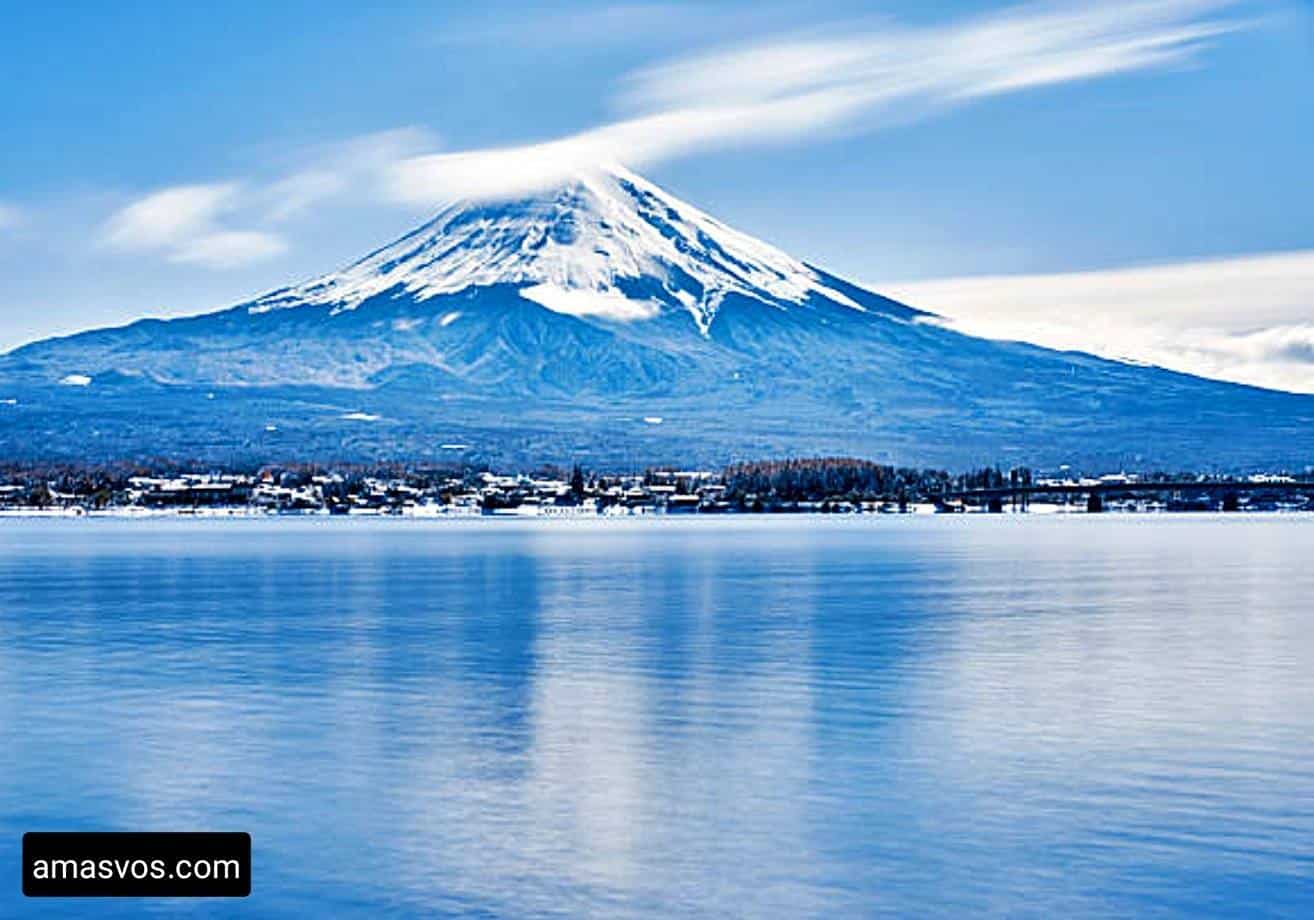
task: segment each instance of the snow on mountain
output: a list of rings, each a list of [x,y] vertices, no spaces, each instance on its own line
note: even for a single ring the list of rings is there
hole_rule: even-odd
[[[582,173],[555,189],[526,199],[496,203],[454,202],[421,228],[339,272],[261,297],[247,308],[254,314],[305,304],[328,305],[333,313],[352,310],[369,298],[394,290],[420,302],[473,287],[516,283],[522,296],[558,314],[625,322],[649,319],[670,310],[686,310],[705,334],[727,294],[737,293],[777,307],[801,304],[814,294],[862,312],[863,306],[826,284],[817,272],[773,247],[734,230],[621,167]]]
[[[9,401],[0,430],[0,457],[58,457],[83,460],[165,456],[230,461],[429,458],[523,465],[579,461],[602,468],[657,463],[714,465],[738,458],[841,454],[954,468],[996,463],[1120,468],[1303,467],[1314,460],[1314,397],[1244,387],[1086,355],[971,337],[923,319],[929,315],[832,276],[724,225],[621,168],[582,174],[551,190],[510,201],[455,201],[422,227],[343,270],[226,310],[168,321],[151,320],[39,342],[0,356],[0,391]]]

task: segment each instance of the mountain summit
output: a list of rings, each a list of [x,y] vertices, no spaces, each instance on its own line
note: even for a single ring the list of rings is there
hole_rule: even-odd
[[[340,272],[261,297],[248,309],[254,313],[309,304],[327,305],[335,312],[352,309],[384,292],[421,302],[467,289],[504,284],[520,285],[520,295],[558,314],[623,322],[648,319],[669,311],[688,313],[705,334],[726,295],[734,293],[777,307],[804,304],[814,293],[859,311],[863,308],[841,292],[828,288],[820,274],[775,248],[732,229],[618,166],[581,174],[538,195],[500,203],[455,202],[422,227]]]
[[[220,312],[169,321],[152,320],[31,344],[0,357],[0,459],[121,459],[154,456],[220,461],[434,459],[523,464],[580,461],[600,467],[654,463],[721,463],[735,458],[844,453],[905,464],[1064,463],[1085,466],[1304,466],[1314,458],[1314,398],[1212,381],[1152,368],[962,335],[937,325],[933,316],[853,285],[726,226],[630,172],[615,168],[582,173],[548,190],[506,201],[456,201],[415,231],[344,269]]]

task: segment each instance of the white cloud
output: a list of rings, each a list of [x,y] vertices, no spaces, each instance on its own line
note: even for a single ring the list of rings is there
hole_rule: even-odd
[[[1314,392],[1314,250],[1086,272],[1017,276],[986,276],[902,283],[876,283],[873,288],[913,305],[941,314],[952,327],[974,335],[1027,341],[1053,348],[1083,350],[1108,357],[1129,359],[1216,378],[1302,392]]]
[[[293,174],[274,183],[265,191],[270,200],[269,219],[280,221],[299,215],[312,207],[341,193],[346,189],[346,179],[339,173],[324,169],[310,169]]]
[[[821,131],[875,128],[981,98],[1041,86],[1158,68],[1191,60],[1215,37],[1243,26],[1238,20],[1205,17],[1233,4],[1222,0],[1121,0],[1089,6],[1031,5],[950,25],[913,29],[890,26],[839,31],[806,39],[777,40],[705,53],[639,71],[625,80],[618,100],[630,117],[572,136],[521,147],[430,155],[405,160],[394,169],[389,191],[400,200],[433,204],[456,197],[485,197],[517,193],[557,181],[582,168],[611,161],[639,166],[701,150],[810,137]]]
[[[911,101],[920,108],[1034,87],[1155,68],[1193,58],[1212,38],[1242,26],[1242,22],[1202,17],[1232,4],[1226,0],[1114,0],[1105,4],[1021,6],[958,23],[917,29],[888,25],[874,29],[845,29],[826,36],[778,41],[703,54],[640,71],[629,78],[622,100],[637,108],[699,107],[734,102],[759,102],[799,95],[845,90],[876,107],[897,101]]]
[[[114,248],[133,251],[168,248],[208,230],[220,213],[232,207],[240,187],[235,182],[177,186],[154,192],[123,208],[112,216],[105,228],[104,241]]]
[[[287,250],[287,244],[280,236],[258,231],[219,231],[193,238],[175,248],[168,256],[169,261],[186,264],[195,264],[214,269],[225,269],[266,260],[282,254]]]
[[[286,243],[277,235],[257,230],[233,230],[220,225],[220,220],[242,207],[246,192],[240,184],[229,182],[170,187],[153,193],[119,210],[105,225],[101,240],[106,246],[125,252],[159,252],[170,262],[199,265],[213,269],[227,269],[268,259],[286,251]]]
[[[300,161],[292,172],[259,188],[256,195],[268,219],[278,222],[293,218],[324,202],[353,195],[375,200],[379,197],[384,179],[397,162],[438,147],[439,140],[431,131],[417,126],[406,127],[364,134],[328,144],[318,145],[301,153]]]
[[[155,252],[174,263],[198,265],[219,271],[268,260],[289,250],[285,239],[272,228],[299,216],[325,201],[355,196],[368,201],[377,200],[382,179],[396,162],[437,144],[434,135],[421,128],[407,127],[368,134],[304,150],[279,178],[175,186],[153,192],[115,212],[102,228],[101,243],[109,248],[130,253]]]

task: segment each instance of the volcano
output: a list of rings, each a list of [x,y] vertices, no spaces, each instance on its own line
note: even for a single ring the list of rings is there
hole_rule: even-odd
[[[621,167],[583,172],[546,190],[501,201],[456,201],[415,231],[339,271],[222,311],[174,320],[149,320],[26,345],[0,357],[0,457],[15,460],[96,460],[164,458],[222,463],[289,461],[481,461],[507,466],[578,462],[601,468],[718,464],[742,458],[843,454],[908,465],[972,466],[989,464],[1107,468],[1302,468],[1314,460],[1314,397],[1208,380],[1167,370],[957,334],[926,313],[830,275],[718,221]]]

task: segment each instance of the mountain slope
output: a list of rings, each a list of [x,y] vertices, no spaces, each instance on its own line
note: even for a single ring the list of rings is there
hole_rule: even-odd
[[[460,458],[524,464],[581,459],[599,466],[652,462],[715,463],[749,455],[852,453],[903,463],[1070,463],[1089,466],[1303,466],[1314,459],[1314,398],[1233,385],[1070,353],[971,338],[940,327],[931,316],[835,278],[720,223],[622,169],[580,176],[556,189],[514,201],[453,204],[416,231],[343,270],[218,313],[170,321],[149,321],[28,345],[0,358],[0,456],[98,458],[162,455],[213,460]]]

